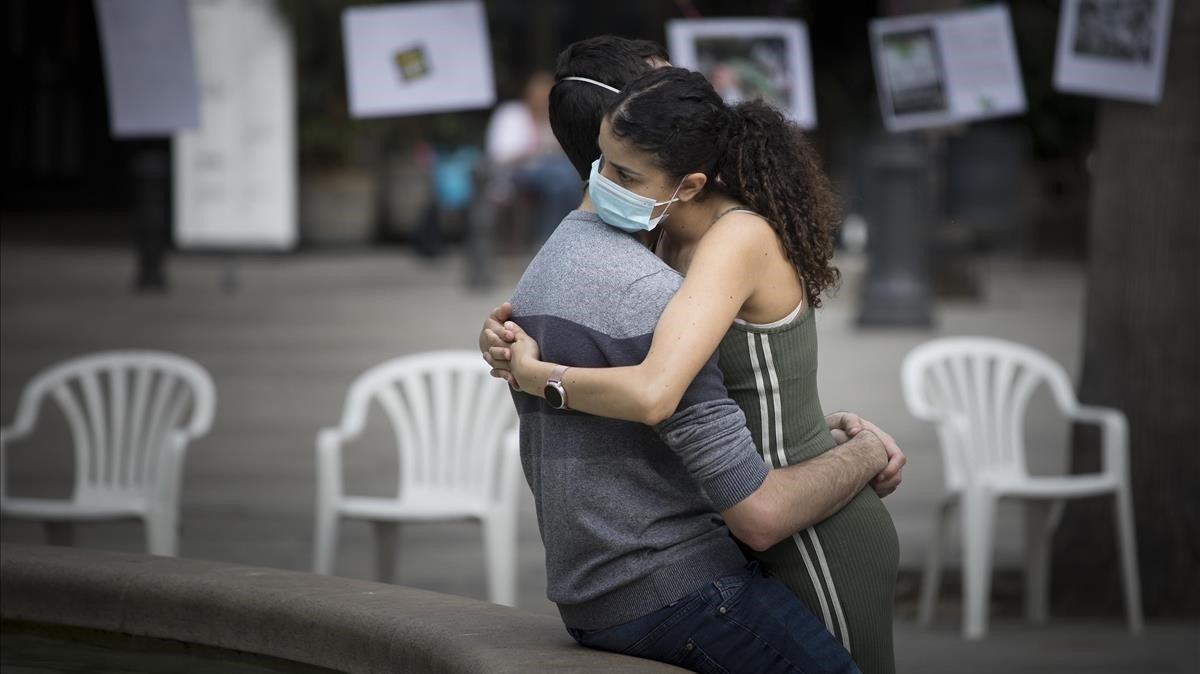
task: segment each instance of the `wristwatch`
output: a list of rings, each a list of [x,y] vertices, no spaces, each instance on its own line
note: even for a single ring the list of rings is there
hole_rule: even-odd
[[[564,410],[569,409],[567,402],[567,393],[562,383],[562,378],[569,366],[557,365],[547,380],[544,390],[544,397],[549,405],[554,408]]]

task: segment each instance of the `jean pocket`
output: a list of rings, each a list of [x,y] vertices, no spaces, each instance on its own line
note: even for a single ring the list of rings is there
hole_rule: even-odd
[[[620,652],[626,655],[645,657],[650,657],[647,652],[654,649],[658,643],[670,630],[702,608],[704,604],[703,600],[698,594],[692,594],[664,608],[662,612],[668,614],[659,621],[637,641]]]
[[[751,574],[744,571],[735,574],[719,577],[712,582],[719,594],[721,605],[727,605],[736,600],[749,584],[752,578]]]
[[[689,639],[668,659],[668,663],[702,674],[729,674],[729,671],[714,660],[693,640]]]

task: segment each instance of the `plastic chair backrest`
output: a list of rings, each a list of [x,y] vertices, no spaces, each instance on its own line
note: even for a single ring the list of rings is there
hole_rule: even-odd
[[[115,494],[145,495],[156,477],[157,464],[172,432],[183,431],[190,439],[206,433],[214,419],[215,389],[209,374],[195,362],[173,354],[154,351],[111,351],[87,355],[64,361],[38,374],[22,394],[14,429],[24,433],[33,428],[41,402],[47,397],[55,400],[69,424],[75,452],[74,502],[83,503],[94,497]],[[183,419],[190,406],[190,419]]]
[[[377,402],[387,415],[395,436],[399,460],[399,498],[414,488],[424,491],[440,490],[474,495],[495,493],[496,463],[505,432],[516,423],[516,413],[505,383],[490,377],[488,368],[476,351],[439,351],[398,358],[381,364],[362,374],[351,386],[340,428],[348,438],[362,433],[371,401]]]
[[[1004,473],[1020,477],[1028,476],[1024,438],[1024,418],[1029,401],[1039,384],[1045,383],[1062,410],[1073,410],[1077,405],[1069,379],[1062,367],[1044,354],[1024,345],[999,339],[982,337],[954,337],[934,340],[914,349],[906,356],[902,366],[902,384],[906,403],[914,416],[936,423],[943,454],[947,486],[953,489],[960,488],[973,472]]]

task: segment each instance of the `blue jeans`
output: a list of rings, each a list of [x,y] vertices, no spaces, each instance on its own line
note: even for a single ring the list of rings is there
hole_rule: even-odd
[[[747,672],[827,673],[860,673],[849,654],[824,626],[782,582],[764,572],[757,561],[750,561],[742,572],[721,577],[666,607],[623,624],[596,630],[567,629],[569,633],[583,646],[661,661],[699,672],[718,673]]]
[[[537,234],[539,243],[548,239],[564,216],[570,211],[578,206],[582,197],[582,182],[574,167],[566,157],[561,155],[551,155],[538,158],[517,169],[513,177],[514,182],[519,188],[538,195],[537,214]]]

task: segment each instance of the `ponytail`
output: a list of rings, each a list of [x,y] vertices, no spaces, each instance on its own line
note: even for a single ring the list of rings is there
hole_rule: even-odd
[[[841,274],[832,265],[834,232],[840,219],[839,204],[814,148],[798,127],[770,105],[757,100],[738,104],[730,110],[729,132],[724,140],[724,152],[718,162],[717,183],[729,196],[743,202],[767,220],[781,240],[789,260],[796,268],[812,306],[819,307],[821,294],[837,285]]]
[[[839,282],[839,272],[832,264],[834,230],[841,219],[837,200],[814,149],[798,127],[763,101],[750,101],[729,108],[702,75],[682,68],[658,68],[626,85],[607,113],[613,133],[650,153],[661,168],[678,179],[692,172],[703,172],[709,181],[699,198],[714,190],[742,202],[765,218],[782,242],[787,256],[803,282],[808,302],[814,307],[822,306],[820,296]]]

